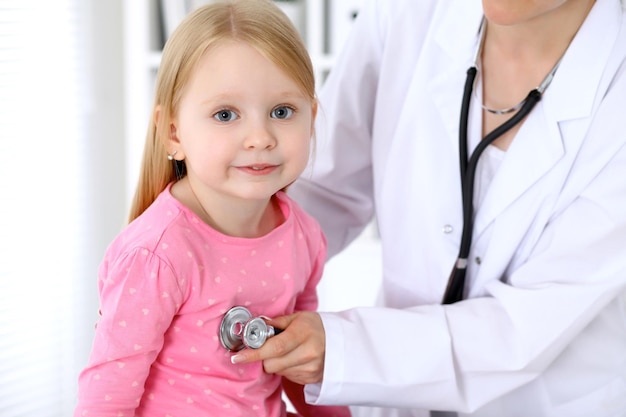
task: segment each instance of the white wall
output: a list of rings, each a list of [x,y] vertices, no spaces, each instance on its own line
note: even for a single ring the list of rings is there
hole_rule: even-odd
[[[0,415],[4,417],[58,417],[71,415],[75,402],[77,374],[86,362],[98,309],[96,290],[97,267],[106,246],[124,223],[124,124],[122,65],[121,0],[5,0],[0,3],[2,18],[0,29],[0,146],[5,156],[0,166],[0,178],[3,184],[0,207]]]

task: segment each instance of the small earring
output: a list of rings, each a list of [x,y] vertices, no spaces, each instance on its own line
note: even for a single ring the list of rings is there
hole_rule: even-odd
[[[175,154],[176,156],[177,150],[174,150],[172,154],[169,154],[168,152],[167,158],[169,161],[173,161],[174,159]]]

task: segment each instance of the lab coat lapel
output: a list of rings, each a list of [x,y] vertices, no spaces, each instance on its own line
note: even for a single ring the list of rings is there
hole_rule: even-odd
[[[587,20],[581,28],[565,54],[553,81],[546,91],[543,98],[522,125],[509,149],[503,162],[492,182],[483,202],[476,212],[474,234],[474,239],[478,239],[488,226],[500,213],[517,200],[519,196],[528,191],[564,157],[566,148],[569,155],[566,162],[571,164],[586,135],[590,115],[599,98],[597,94],[600,80],[608,59],[619,29],[619,14],[615,7],[621,7],[618,1],[601,1],[596,3]],[[594,51],[592,58],[589,51]]]
[[[508,150],[505,158],[496,175],[493,179],[482,204],[476,211],[474,227],[474,239],[479,238],[481,234],[497,216],[520,196],[540,180],[563,156],[564,150],[557,122],[547,119],[539,103],[521,127],[515,139]]]
[[[436,44],[440,49],[432,51],[432,55],[422,57],[430,62],[439,64],[436,69],[437,74],[433,79],[429,87],[429,91],[434,103],[435,107],[444,123],[447,139],[452,141],[454,148],[458,150],[458,139],[460,110],[467,70],[474,64],[474,55],[478,39],[477,35],[482,16],[482,9],[473,2],[466,0],[459,0],[454,7],[448,8],[443,12],[449,14],[441,19],[441,25],[433,25],[439,29],[433,34]]]

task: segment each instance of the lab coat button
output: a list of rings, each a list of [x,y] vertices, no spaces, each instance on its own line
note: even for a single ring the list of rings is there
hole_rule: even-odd
[[[482,259],[481,258],[477,256],[475,259],[476,264],[480,265],[482,261]]]
[[[443,233],[448,234],[449,234],[453,231],[453,227],[451,225],[447,224],[443,226]]]

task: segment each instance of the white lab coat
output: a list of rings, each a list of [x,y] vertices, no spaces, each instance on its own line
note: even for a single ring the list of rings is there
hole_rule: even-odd
[[[327,344],[323,384],[306,386],[307,400],[321,404],[347,404],[398,408],[381,411],[384,416],[422,416],[425,410],[452,410],[464,415],[487,417],[626,417],[626,17],[619,0],[598,0],[566,53],[551,85],[519,130],[475,214],[475,224],[468,276],[468,300],[449,306],[439,305],[459,246],[462,224],[458,159],[458,121],[466,70],[471,67],[482,13],[480,0],[378,0],[362,9],[341,58],[336,62],[321,94],[316,150],[311,170],[290,191],[321,222],[328,238],[331,255],[345,247],[376,214],[383,248],[383,297],[385,307],[359,308],[336,314],[323,313]],[[469,129],[473,144],[480,138],[481,114],[473,104]]]

